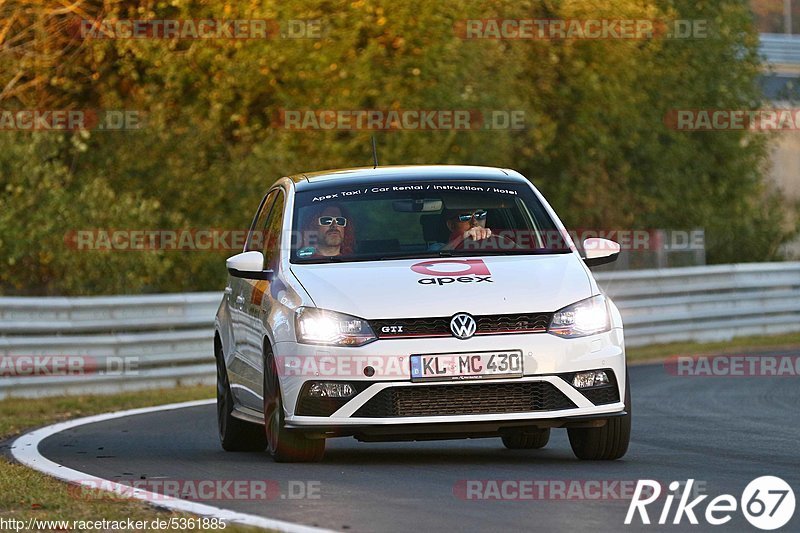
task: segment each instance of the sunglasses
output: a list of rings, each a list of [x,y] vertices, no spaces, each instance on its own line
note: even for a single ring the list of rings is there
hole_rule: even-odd
[[[320,226],[330,226],[333,224],[334,220],[338,226],[343,227],[347,226],[347,218],[343,217],[324,216],[319,218],[318,222]]]
[[[474,217],[478,221],[485,220],[488,214],[486,210],[478,210],[472,213],[466,213],[457,215],[458,220],[461,222],[466,222],[470,221]]]

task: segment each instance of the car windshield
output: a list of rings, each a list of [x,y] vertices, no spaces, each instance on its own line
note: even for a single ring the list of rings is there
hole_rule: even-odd
[[[296,194],[293,224],[291,263],[310,263],[364,261],[466,255],[520,255],[565,253],[570,251],[565,239],[532,190],[526,184],[474,181],[439,181],[433,182],[374,183],[301,191]]]

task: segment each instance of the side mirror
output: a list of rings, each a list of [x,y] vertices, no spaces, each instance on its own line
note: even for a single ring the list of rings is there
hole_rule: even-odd
[[[588,238],[583,241],[583,246],[586,256],[584,260],[587,266],[591,267],[613,262],[617,259],[621,249],[620,245],[613,241],[601,238]]]
[[[264,270],[264,257],[261,251],[251,251],[241,253],[227,259],[226,264],[228,271],[232,276],[246,279],[265,280],[271,281],[274,276],[274,270]]]

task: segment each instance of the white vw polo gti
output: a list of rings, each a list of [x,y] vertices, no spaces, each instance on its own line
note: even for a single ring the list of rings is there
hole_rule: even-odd
[[[280,179],[267,191],[254,217],[243,252],[227,259],[228,281],[215,323],[218,423],[222,447],[227,450],[268,450],[276,461],[316,461],[322,458],[327,437],[352,436],[361,441],[383,441],[499,437],[508,449],[531,449],[546,446],[552,428],[566,428],[574,455],[582,459],[617,459],[625,454],[630,438],[631,409],[621,316],[613,303],[599,288],[588,267],[615,260],[620,248],[615,242],[592,238],[575,245],[547,201],[528,180],[514,170],[468,166],[400,166],[339,170],[302,174]]]

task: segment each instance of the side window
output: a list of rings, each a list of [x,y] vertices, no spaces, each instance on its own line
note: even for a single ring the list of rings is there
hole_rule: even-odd
[[[279,192],[266,224],[264,233],[265,237],[264,250],[265,259],[264,264],[266,269],[271,269],[275,270],[278,266],[280,255],[280,245],[283,222],[284,208],[285,201],[283,192]]]
[[[245,252],[254,251],[262,251],[264,244],[264,232],[263,232],[270,209],[274,202],[275,198],[278,194],[278,190],[272,190],[263,200],[258,212],[248,233],[245,248]]]

